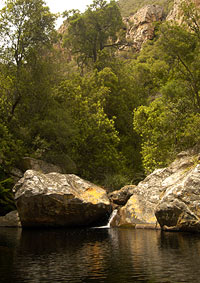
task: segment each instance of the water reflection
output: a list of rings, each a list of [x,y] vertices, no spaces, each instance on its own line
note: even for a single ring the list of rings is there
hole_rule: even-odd
[[[177,282],[198,282],[200,274],[199,268],[200,250],[200,235],[172,233],[162,233],[161,231],[145,230],[112,229],[64,230],[22,230],[14,230],[6,229],[0,231],[0,268],[1,282],[92,282],[152,282]]]

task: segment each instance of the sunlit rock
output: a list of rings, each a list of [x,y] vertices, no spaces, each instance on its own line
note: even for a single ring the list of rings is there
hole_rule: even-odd
[[[181,152],[177,157],[177,158],[169,167],[155,170],[153,173],[148,176],[133,189],[132,194],[126,205],[119,209],[118,213],[111,223],[111,226],[141,228],[158,228],[161,226],[162,229],[186,231],[196,231],[200,232],[200,155],[196,150]]]
[[[31,170],[25,172],[24,176],[14,187],[16,205],[23,227],[40,226],[73,226],[89,226],[105,217],[105,215],[109,213],[110,209],[110,203],[105,190],[72,174],[65,174],[54,173],[44,174]]]
[[[170,175],[170,171],[166,168],[162,169],[157,169],[151,174],[138,184],[138,186],[133,189],[132,195],[125,206],[124,206],[119,210],[118,214],[114,220],[111,225],[121,227],[136,227],[140,228],[140,227],[144,228],[146,224],[146,226],[150,228],[154,228],[158,227],[157,222],[155,215],[155,209],[160,199],[160,195],[162,194],[165,189],[162,185],[163,180]]]
[[[168,230],[189,231],[200,232],[200,164],[195,165],[197,166],[192,166],[186,169],[182,173],[173,183],[171,182],[167,183],[169,184],[165,193],[156,209],[155,213],[159,223],[163,229]]]

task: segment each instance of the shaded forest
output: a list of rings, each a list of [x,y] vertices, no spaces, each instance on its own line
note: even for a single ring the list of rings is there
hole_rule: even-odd
[[[14,208],[11,190],[13,183],[11,175],[12,170],[18,166],[22,157],[27,156],[43,160],[61,166],[68,173],[74,173],[86,179],[103,186],[109,190],[118,189],[126,184],[136,184],[156,168],[168,165],[180,151],[185,150],[198,144],[200,139],[200,12],[192,3],[182,3],[184,14],[184,24],[180,26],[167,23],[157,23],[155,38],[147,43],[138,54],[127,51],[126,58],[120,55],[120,47],[126,44],[126,28],[122,19],[127,1],[112,1],[95,0],[83,14],[77,10],[63,12],[65,28],[59,33],[55,28],[56,15],[52,14],[43,0],[7,0],[4,7],[0,12],[0,184],[0,215]],[[133,1],[134,7],[139,8],[140,4]],[[170,2],[163,2],[166,7]]]

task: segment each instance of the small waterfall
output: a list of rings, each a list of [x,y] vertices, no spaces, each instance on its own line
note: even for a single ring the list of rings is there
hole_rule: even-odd
[[[116,215],[118,211],[116,208],[115,211],[114,209],[110,216],[108,222],[107,227],[110,228],[110,225],[113,219]]]
[[[113,219],[116,215],[118,211],[116,208],[115,210],[113,210],[109,218],[107,225],[98,227],[93,227],[96,228],[110,228],[111,226],[110,225]]]

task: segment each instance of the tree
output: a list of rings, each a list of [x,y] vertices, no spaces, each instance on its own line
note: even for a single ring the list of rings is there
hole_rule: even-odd
[[[15,63],[18,67],[23,64],[27,63],[28,58],[31,53],[36,49],[40,49],[43,45],[49,45],[52,41],[52,33],[54,29],[55,16],[49,12],[49,8],[45,4],[44,0],[7,0],[4,8],[0,12],[0,24],[1,28],[0,32],[1,40],[1,56],[2,54],[1,60],[6,63],[11,62]]]
[[[193,105],[197,112],[200,112],[200,97],[199,93],[200,87],[200,75],[199,71],[200,63],[200,58],[199,53],[200,47],[200,43],[197,36],[189,31],[183,28],[183,27],[167,25],[162,25],[160,30],[161,34],[159,39],[157,43],[157,48],[161,49],[167,62],[170,63],[171,69],[171,74],[179,80],[184,81],[187,86],[189,90],[188,94],[193,101]]]
[[[150,71],[153,76],[153,80],[156,81],[156,95],[152,96],[147,104],[137,108],[134,113],[134,129],[142,136],[142,149],[143,163],[147,174],[156,168],[166,166],[173,160],[175,155],[179,152],[194,146],[200,142],[199,134],[200,124],[199,114],[200,110],[200,75],[199,71],[200,65],[200,55],[199,57],[200,46],[198,36],[194,31],[189,30],[184,27],[163,24],[160,28],[160,35],[157,41],[151,47],[151,52],[146,53],[146,62],[151,62],[152,65]],[[164,71],[154,73],[154,66],[164,66]]]
[[[118,46],[117,39],[118,39],[117,34],[123,26],[121,15],[118,7],[116,2],[112,0],[108,3],[103,0],[95,0],[82,15],[78,10],[74,11],[65,12],[64,15],[67,16],[66,25],[67,29],[64,38],[64,46],[68,48],[73,55],[77,57],[78,63],[85,64],[89,61],[96,62],[98,57],[98,52],[102,51],[105,48],[109,48]]]
[[[8,116],[8,120],[11,120],[17,107],[21,100],[25,91],[24,87],[29,72],[28,68],[30,67],[29,62],[31,60],[44,50],[44,46],[49,47],[51,44],[53,39],[55,16],[50,13],[49,9],[42,0],[7,0],[4,8],[0,12],[0,59],[1,63],[7,66],[8,77],[12,77],[13,87],[10,91],[13,94],[9,96],[10,112]]]
[[[104,181],[106,174],[117,173],[123,168],[123,158],[118,150],[119,139],[117,130],[115,129],[114,120],[105,113],[104,108],[106,96],[109,95],[109,88],[103,85],[99,86],[98,81],[99,75],[96,71],[83,77],[74,74],[59,85],[55,91],[55,96],[65,109],[71,109],[71,116],[74,122],[74,126],[77,130],[76,135],[71,139],[70,152],[69,151],[70,156],[75,162],[78,168],[78,174],[87,179],[102,183]]]

